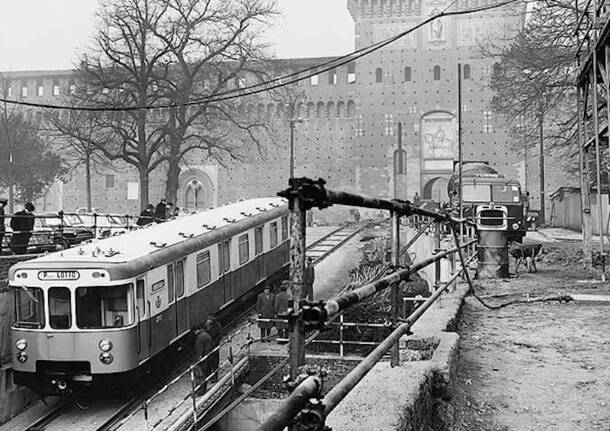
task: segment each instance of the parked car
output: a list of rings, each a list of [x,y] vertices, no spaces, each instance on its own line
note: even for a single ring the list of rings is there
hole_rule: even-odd
[[[65,248],[90,240],[94,238],[93,229],[85,225],[81,217],[77,215],[63,215],[63,219],[58,213],[50,213],[48,214],[42,214],[41,223],[44,227],[48,227],[54,230],[56,242]]]
[[[27,249],[28,253],[40,253],[53,251],[57,250],[58,246],[57,239],[52,228],[44,226],[40,218],[36,218],[35,220],[33,233],[29,241]],[[12,229],[10,226],[10,217],[7,217],[5,223],[6,231],[3,242],[3,249],[8,250],[9,248],[10,242],[12,235]]]
[[[95,215],[87,213],[88,214],[79,214],[78,216],[82,221],[84,226],[88,226],[94,234],[95,238],[101,239],[107,237],[121,234],[137,227],[135,225],[135,221],[128,223],[128,219],[127,216],[122,216],[96,213]]]

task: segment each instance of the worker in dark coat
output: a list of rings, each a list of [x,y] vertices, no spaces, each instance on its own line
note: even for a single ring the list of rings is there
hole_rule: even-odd
[[[5,212],[4,208],[6,207],[7,203],[8,202],[6,198],[2,197],[0,197],[0,254],[2,254],[3,245],[3,241],[5,233],[6,228],[5,227]]]
[[[168,218],[168,208],[166,199],[161,199],[161,201],[157,205],[155,209],[155,221],[160,222],[165,222]]]
[[[222,328],[218,320],[214,314],[210,314],[207,318],[205,324],[205,328],[206,332],[210,335],[212,343],[212,349],[218,347],[222,338]],[[209,364],[210,369],[210,373],[215,373],[219,366],[220,358],[220,354],[219,350],[217,350],[211,354]],[[215,376],[210,380],[217,381],[217,375],[213,375]]]
[[[315,279],[315,272],[311,257],[308,257],[307,260],[304,275],[304,292],[302,292],[302,297],[313,301],[313,286]]]
[[[154,207],[152,204],[148,204],[146,208],[141,212],[139,217],[136,223],[139,226],[143,226],[147,225],[151,223],[155,220],[155,216]]]
[[[275,296],[270,291],[270,287],[266,284],[263,292],[258,295],[257,299],[256,310],[259,319],[274,319],[274,302]],[[261,342],[266,342],[268,337],[270,336],[271,328],[274,326],[272,322],[263,322],[259,321],[258,325],[260,329],[261,337]]]
[[[33,231],[35,218],[34,219],[33,211],[35,210],[34,206],[31,202],[27,202],[24,206],[24,210],[15,213],[11,219],[10,226],[13,231],[10,244],[11,250],[16,254],[26,254],[29,241]]]
[[[195,335],[195,349],[196,359],[199,360],[209,354],[212,350],[212,338],[205,329],[205,323],[201,323],[193,328]],[[200,395],[206,392],[207,388],[207,383],[206,379],[210,374],[210,358],[202,361],[195,367],[195,384],[198,388],[196,393]]]
[[[275,296],[274,303],[274,318],[279,319],[286,318],[281,316],[286,314],[288,307],[289,299],[288,295],[287,290],[288,281],[283,281],[280,285],[280,292]],[[278,331],[279,337],[286,339],[288,338],[288,321],[276,321],[275,325]]]

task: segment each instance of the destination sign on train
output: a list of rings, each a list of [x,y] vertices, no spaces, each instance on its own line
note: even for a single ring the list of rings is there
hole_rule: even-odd
[[[498,178],[500,177],[499,174],[483,173],[479,173],[474,176],[481,178]]]
[[[38,278],[41,280],[77,280],[80,275],[78,271],[40,271],[38,274]]]

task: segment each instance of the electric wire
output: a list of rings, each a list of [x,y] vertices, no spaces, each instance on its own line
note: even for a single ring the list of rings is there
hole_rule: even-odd
[[[212,96],[208,96],[185,102],[134,106],[89,106],[61,105],[23,101],[4,98],[0,98],[0,102],[29,107],[57,110],[100,112],[148,110],[192,106],[215,102],[219,102],[254,95],[287,86],[331,70],[366,56],[400,39],[435,20],[448,16],[464,15],[486,11],[506,6],[523,0],[508,0],[495,4],[468,9],[452,11],[443,11],[424,20],[410,28],[391,37],[332,60],[250,86],[225,91]]]

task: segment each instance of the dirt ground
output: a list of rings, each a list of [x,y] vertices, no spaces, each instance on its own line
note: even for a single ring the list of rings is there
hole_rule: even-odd
[[[461,337],[457,387],[453,402],[456,431],[528,430],[610,430],[610,303],[561,303],[520,304],[497,310],[487,310],[470,295],[463,308],[459,333]],[[561,293],[576,293],[602,295],[610,295],[610,284],[588,284],[581,281],[600,277],[577,266],[577,243],[554,243],[544,245],[550,252],[538,266],[538,273],[521,275],[508,281],[482,282],[477,283],[479,295],[488,299],[489,303],[497,304],[529,294],[531,297]],[[511,257],[511,270],[515,267]]]

